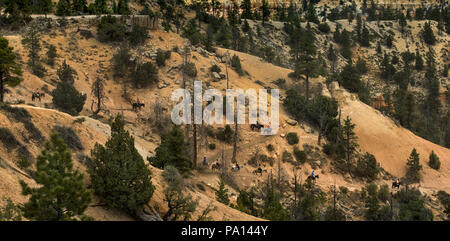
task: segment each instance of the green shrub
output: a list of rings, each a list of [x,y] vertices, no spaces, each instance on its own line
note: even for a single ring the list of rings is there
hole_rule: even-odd
[[[144,88],[150,85],[158,82],[158,71],[156,67],[156,66],[152,64],[154,63],[149,62],[142,64],[137,66],[137,67],[131,75],[131,79],[134,84],[136,88]]]
[[[304,164],[305,163],[307,159],[307,155],[305,151],[300,150],[297,146],[295,146],[293,152],[296,159],[300,164]]]
[[[128,39],[131,45],[135,46],[143,44],[147,40],[148,36],[146,28],[138,25],[133,25],[132,30],[128,35]]]
[[[71,84],[65,82],[61,82],[57,85],[56,89],[51,92],[51,94],[53,97],[53,104],[60,110],[74,116],[78,115],[82,111],[84,104],[86,100],[86,96],[78,92]]]
[[[299,139],[298,134],[294,132],[289,132],[291,133],[288,133],[286,137],[288,144],[293,145],[297,144],[299,143]]]
[[[274,146],[272,144],[268,144],[267,146],[267,150],[270,152],[273,152],[274,150]]]
[[[231,143],[233,136],[234,136],[234,132],[230,126],[231,125],[226,125],[225,128],[218,128],[218,130],[216,134],[217,139],[218,139],[222,141],[229,143]]]
[[[439,170],[441,165],[439,158],[434,152],[433,150],[429,157],[429,160],[428,165],[432,168],[436,170]]]
[[[383,184],[385,185],[381,185],[379,189],[378,194],[379,199],[383,202],[387,202],[388,201],[390,196],[389,187],[387,184]]]
[[[197,70],[195,64],[193,62],[189,62],[185,64],[182,67],[183,72],[188,76],[192,78],[195,78],[197,75]]]
[[[74,150],[83,150],[84,148],[81,142],[76,133],[71,127],[59,126],[55,126],[54,129],[54,133],[55,131],[68,147]]]
[[[349,190],[348,189],[348,188],[344,186],[340,186],[339,189],[340,193],[341,193],[345,195],[347,195]]]
[[[3,144],[7,149],[9,151],[21,145],[9,129],[2,127],[0,127],[0,139]]]
[[[369,153],[366,153],[365,155],[358,159],[355,172],[356,176],[363,178],[367,178],[370,182],[376,179],[378,175],[379,171],[378,164],[377,164],[375,156]]]
[[[208,146],[210,150],[215,150],[216,148],[216,144],[214,143],[210,143]]]
[[[171,51],[165,51],[161,49],[158,49],[156,59],[156,64],[160,67],[161,67],[166,65],[166,60],[169,59],[171,55]]]
[[[243,75],[243,72],[241,64],[240,59],[237,55],[234,55],[231,59],[231,66],[239,75]]]
[[[282,161],[285,162],[294,163],[292,164],[296,163],[294,161],[293,155],[288,151],[284,151],[282,155]]]
[[[108,42],[121,41],[125,39],[125,26],[119,23],[115,17],[109,15],[107,16],[103,16],[100,21],[97,28],[97,34],[100,42]]]
[[[330,32],[330,28],[328,24],[326,23],[320,23],[318,26],[318,28],[321,32],[326,33],[326,34]]]
[[[210,71],[213,72],[220,73],[221,71],[220,67],[218,65],[214,64],[214,65],[210,67]]]
[[[31,116],[26,109],[17,107],[12,107],[8,105],[1,105],[0,108],[6,111],[9,119],[10,117],[12,121],[20,122],[24,124],[24,127],[27,131],[30,137],[37,142],[42,142],[46,141],[39,129],[36,128],[32,121]]]
[[[30,167],[32,164],[29,159],[22,155],[17,162],[17,166],[21,169],[24,170]]]

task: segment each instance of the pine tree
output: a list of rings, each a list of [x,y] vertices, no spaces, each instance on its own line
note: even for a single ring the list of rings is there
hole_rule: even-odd
[[[118,3],[117,7],[118,13],[119,14],[123,15],[127,15],[131,13],[131,12],[128,6],[128,1],[126,0],[119,0]]]
[[[63,63],[57,71],[57,74],[59,78],[61,81],[66,83],[73,84],[74,82],[74,74],[76,74],[75,70],[69,65],[67,64],[65,60],[64,61]]]
[[[53,66],[55,61],[56,55],[57,57],[56,49],[55,45],[53,45],[51,44],[48,49],[46,54],[47,58],[47,64],[51,66]]]
[[[343,129],[343,135],[346,155],[347,165],[349,169],[348,171],[350,172],[350,169],[352,157],[355,152],[358,145],[356,142],[358,138],[357,137],[354,131],[355,126],[356,125],[351,122],[351,120],[348,115],[347,117],[344,121]]]
[[[229,190],[225,187],[225,183],[223,178],[221,177],[219,181],[219,189],[215,192],[216,198],[216,200],[226,205],[229,205],[230,202],[228,194]]]
[[[242,13],[241,16],[242,19],[253,19],[252,9],[251,0],[243,0],[241,4]]]
[[[417,50],[415,57],[415,69],[419,71],[423,70],[424,64],[424,62],[419,52]]]
[[[6,85],[14,87],[18,85],[23,79],[19,77],[22,73],[20,65],[16,61],[16,56],[13,52],[13,48],[9,46],[9,41],[0,35],[0,102],[4,102],[5,86]]]
[[[162,137],[161,144],[157,147],[155,151],[156,153],[154,157],[149,158],[150,163],[154,166],[159,168],[163,168],[168,165],[171,165],[177,168],[181,173],[185,173],[191,169],[192,163],[187,154],[187,148],[184,135],[182,131],[179,126],[174,126],[170,132],[166,135]]]
[[[407,25],[406,18],[404,14],[403,13],[402,11],[399,16],[399,23],[401,30],[402,33],[404,33],[404,30]]]
[[[125,124],[122,115],[117,115],[111,126],[111,136],[104,146],[97,143],[91,152],[92,162],[88,169],[91,179],[91,183],[94,190],[109,206],[121,209],[133,214],[147,204],[152,196],[155,188],[152,184],[151,179],[151,174],[146,166],[142,157],[135,147],[134,139],[129,132],[124,129]]]
[[[420,182],[421,176],[419,171],[422,170],[422,166],[420,163],[419,155],[416,150],[415,147],[412,151],[410,156],[407,161],[407,171],[406,175],[407,179],[410,183],[415,183]]]
[[[87,1],[85,0],[73,0],[72,3],[72,12],[77,15],[79,15],[87,12]]]
[[[370,221],[374,221],[378,220],[378,214],[380,207],[377,192],[378,187],[374,184],[371,184],[366,187],[368,196],[365,202],[365,207],[367,208],[365,214],[366,219]]]
[[[28,64],[32,69],[33,74],[37,75],[39,77],[43,77],[44,72],[45,70],[41,63],[40,62],[40,55],[39,53],[41,49],[41,42],[40,44],[41,36],[39,26],[38,27],[37,23],[32,23],[28,29],[27,30],[23,39],[22,38],[22,43],[29,51],[29,60]]]
[[[53,97],[52,101],[55,106],[60,110],[74,116],[78,115],[82,111],[84,104],[86,100],[86,96],[77,91],[73,85],[66,82],[59,82],[56,87],[51,93],[52,97]]]
[[[52,2],[51,0],[36,0],[38,1],[34,3],[35,5],[33,13],[44,14],[46,15],[51,12],[53,7]]]
[[[421,33],[421,35],[425,43],[429,45],[434,45],[436,42],[436,38],[431,27],[431,26],[430,22],[426,22],[424,26],[424,28]]]
[[[59,1],[56,6],[56,10],[55,15],[60,16],[70,16],[72,12],[71,11],[72,8],[71,7],[70,1],[66,0],[59,0]]]
[[[22,194],[26,196],[30,196],[29,200],[23,207],[24,217],[32,220],[43,221],[53,221],[84,220],[89,218],[83,214],[91,200],[92,192],[86,188],[83,182],[83,175],[78,171],[73,169],[72,155],[70,151],[61,139],[56,134],[52,134],[50,140],[45,144],[45,148],[39,156],[36,164],[35,181],[41,186],[37,188],[31,188],[23,181],[20,182],[22,189]]]
[[[270,10],[269,4],[267,0],[262,0],[261,12],[262,18],[262,24],[264,25],[267,20],[268,22],[270,15],[271,11]]]

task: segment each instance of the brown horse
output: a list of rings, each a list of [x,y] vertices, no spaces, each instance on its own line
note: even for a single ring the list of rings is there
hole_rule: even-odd
[[[32,95],[32,101],[35,101],[36,98],[40,100],[38,101],[41,102],[41,98],[45,97],[45,93],[39,93],[39,94],[35,92],[33,92]]]
[[[211,167],[213,171],[216,170],[220,170],[221,168],[221,164],[218,162],[217,162],[213,164],[212,165]]]

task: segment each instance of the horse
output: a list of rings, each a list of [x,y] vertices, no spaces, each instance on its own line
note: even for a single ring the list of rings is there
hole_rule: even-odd
[[[260,124],[257,122],[256,124],[252,124],[250,125],[252,132],[255,128],[258,129],[259,132],[261,128],[264,128],[264,125]]]
[[[212,164],[211,168],[214,172],[215,169],[220,170],[221,166],[222,165],[218,162],[215,162],[217,163]]]
[[[402,186],[403,184],[400,180],[398,183],[394,181],[392,184],[392,188],[391,186],[392,189],[395,188],[399,189],[401,184]]]
[[[319,178],[319,175],[311,176],[312,175],[308,176],[307,180],[310,180],[315,182],[315,180]]]
[[[259,167],[253,171],[253,174],[257,175],[260,174],[262,176],[263,171],[261,167]]]
[[[37,98],[38,98],[40,103],[41,99],[41,98],[45,97],[45,93],[39,93],[39,94],[35,92],[33,92],[32,95],[32,101],[33,101]]]
[[[235,171],[236,172],[240,170],[240,166],[238,165],[234,165],[231,167],[231,171]]]
[[[134,111],[139,110],[143,107],[145,107],[145,104],[143,103],[139,103],[140,102],[136,103],[132,103],[132,106]]]

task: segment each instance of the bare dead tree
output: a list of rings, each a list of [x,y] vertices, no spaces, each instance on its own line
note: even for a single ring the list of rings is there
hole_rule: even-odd
[[[102,111],[102,107],[105,100],[108,98],[105,93],[105,84],[103,79],[98,77],[97,78],[93,83],[91,88],[92,90],[91,91],[92,95],[96,98],[96,103],[95,103],[94,99],[91,105],[91,109],[93,112],[94,116],[98,115],[99,112]],[[97,105],[97,108],[94,112],[94,107],[92,107],[96,104]]]

